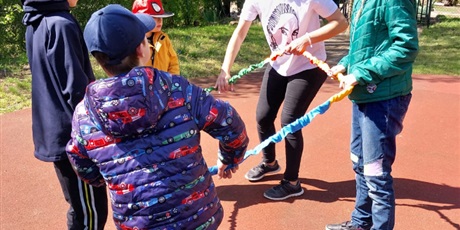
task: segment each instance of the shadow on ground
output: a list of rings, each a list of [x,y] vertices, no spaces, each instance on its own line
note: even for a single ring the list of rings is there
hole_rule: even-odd
[[[224,93],[219,95],[217,92],[213,91],[212,94],[222,99],[225,99],[231,97],[247,98],[256,95],[258,95],[263,74],[264,68],[255,71],[242,77],[243,78],[238,79],[234,87],[235,91],[230,93]],[[211,78],[206,78],[190,79],[191,82],[203,88],[207,88],[212,87],[215,85],[216,78],[210,77]]]
[[[407,206],[422,209],[436,213],[440,218],[444,220],[456,229],[460,229],[460,224],[444,215],[441,211],[448,210],[460,209],[460,188],[439,184],[402,178],[395,178],[394,182],[397,193],[397,206]],[[263,184],[264,181],[271,180],[281,180],[283,175],[275,175],[273,176],[268,176],[258,183],[252,183],[249,185],[239,185],[221,186],[217,187],[217,191],[221,200],[235,202],[234,207],[229,217],[232,226],[236,226],[238,217],[238,210],[260,204],[275,202],[267,199],[259,195],[272,186],[272,185]],[[281,202],[292,203],[297,200],[303,199],[325,203],[330,203],[338,201],[345,201],[353,203],[355,196],[355,181],[351,180],[335,182],[329,182],[316,179],[300,178],[302,184],[318,188],[320,190],[307,190],[301,197],[284,201],[276,201]],[[242,196],[238,194],[246,194],[249,190],[253,195]],[[409,199],[411,202],[404,201]]]

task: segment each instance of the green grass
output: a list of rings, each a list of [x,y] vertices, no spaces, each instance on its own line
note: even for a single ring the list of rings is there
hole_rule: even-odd
[[[181,74],[188,78],[194,78],[213,77],[219,74],[227,45],[236,25],[210,25],[212,26],[166,29],[179,56]],[[455,76],[460,76],[460,29],[460,18],[451,18],[441,17],[439,22],[432,25],[428,28],[424,28],[420,36],[420,52],[414,64],[414,74],[443,74]],[[31,80],[30,73],[22,68],[27,64],[26,54],[22,53],[13,58],[5,58],[0,55],[0,114],[10,112],[24,108],[30,107],[30,98]],[[232,69],[232,74],[236,74],[241,69],[260,62],[270,54],[260,25],[254,24],[251,28],[243,44]],[[106,77],[101,68],[92,59],[93,67],[95,74],[98,79]]]
[[[419,38],[420,51],[414,64],[414,73],[419,74],[443,74],[447,75],[460,76],[460,18],[447,18],[443,16],[440,16],[440,22],[430,26],[429,28],[424,28]]]
[[[180,66],[182,75],[188,78],[194,78],[216,76],[219,74],[221,65],[224,57],[226,48],[235,26],[225,25],[214,25],[198,28],[194,27],[182,29],[178,28],[174,29],[169,29],[166,31],[170,37],[179,57]],[[250,30],[241,48],[240,52],[235,61],[235,65],[232,67],[232,71],[235,72],[251,64],[260,62],[266,57],[268,57],[270,53],[261,27],[257,25],[253,25]]]
[[[25,53],[11,58],[0,59],[0,114],[6,113],[24,108],[30,107],[31,105],[30,96],[31,98],[31,79],[30,72],[24,67],[27,62],[27,58]]]
[[[31,103],[30,98],[30,94],[31,76],[26,76],[23,78],[17,78],[9,77],[5,79],[0,79],[0,85],[1,83],[0,92],[0,114],[6,113],[24,108],[30,107]]]
[[[236,26],[226,25],[209,25],[211,26],[167,29],[165,31],[169,36],[174,47],[178,55],[179,59],[181,75],[188,78],[199,78],[217,76],[220,72],[220,68],[222,64],[228,42]],[[236,74],[240,69],[248,67],[251,64],[257,63],[269,56],[270,52],[268,47],[260,25],[254,24],[250,29],[232,68],[232,73]],[[103,71],[97,64],[93,58],[91,58],[95,76],[99,79],[106,76]]]

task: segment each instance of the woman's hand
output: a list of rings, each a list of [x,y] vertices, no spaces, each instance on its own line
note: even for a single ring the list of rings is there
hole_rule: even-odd
[[[284,52],[290,54],[298,55],[302,55],[306,50],[307,46],[311,46],[311,40],[308,33],[303,36],[294,40],[285,47]]]
[[[215,86],[214,86],[218,93],[223,93],[229,90],[231,91],[235,91],[234,90],[233,84],[229,84],[228,80],[232,77],[230,75],[227,71],[221,70],[221,71],[217,78]]]

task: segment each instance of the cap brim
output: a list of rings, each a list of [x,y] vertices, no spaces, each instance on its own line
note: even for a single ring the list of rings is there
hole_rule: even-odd
[[[174,16],[174,13],[166,12],[164,14],[158,15],[151,15],[152,17],[159,18],[165,18]]]
[[[135,15],[144,25],[147,29],[146,33],[147,32],[150,31],[154,29],[156,25],[155,21],[150,15],[143,13],[136,13]]]

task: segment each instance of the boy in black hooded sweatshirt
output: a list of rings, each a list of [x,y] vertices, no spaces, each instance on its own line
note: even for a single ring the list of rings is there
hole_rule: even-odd
[[[70,7],[74,7],[78,0],[22,0],[24,15],[23,24],[27,26],[26,35],[26,49],[32,75],[32,125],[35,157],[47,163],[52,161],[66,201],[71,205],[67,214],[67,221],[68,229],[103,229],[107,219],[108,206],[106,187],[92,187],[80,180],[76,175],[67,158],[65,147],[70,138],[72,116],[76,105],[83,99],[86,87],[90,82],[95,80],[81,29],[75,18],[70,13]]]

